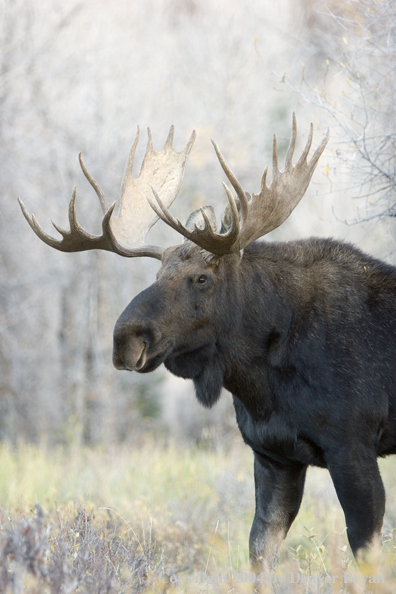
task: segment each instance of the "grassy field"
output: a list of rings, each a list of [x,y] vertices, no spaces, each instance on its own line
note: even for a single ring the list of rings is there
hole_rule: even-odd
[[[0,446],[1,551],[0,592],[20,593],[69,592],[93,593],[172,592],[250,592],[248,556],[247,542],[254,511],[253,458],[249,449],[237,440],[232,445],[215,450],[160,443],[153,438],[136,447],[117,447],[106,449],[50,449],[22,444],[15,448],[5,445]],[[344,519],[327,471],[310,468],[302,508],[283,545],[278,566],[272,578],[273,584],[263,591],[280,592],[356,592],[357,584],[343,583],[344,571],[361,583],[361,572],[352,559],[347,543]],[[381,574],[385,583],[373,591],[396,592],[396,482],[395,459],[381,460],[381,470],[387,492],[387,511],[385,519]],[[209,583],[226,579],[227,583]]]

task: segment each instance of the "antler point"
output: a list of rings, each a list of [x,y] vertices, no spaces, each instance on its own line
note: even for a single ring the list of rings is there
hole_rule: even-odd
[[[277,141],[276,134],[274,134],[273,137],[273,179],[277,178],[278,172],[278,165],[277,146]]]
[[[170,147],[172,148],[173,141],[174,135],[174,125],[171,125],[170,128],[168,135],[168,136],[165,143],[164,148],[169,146]]]

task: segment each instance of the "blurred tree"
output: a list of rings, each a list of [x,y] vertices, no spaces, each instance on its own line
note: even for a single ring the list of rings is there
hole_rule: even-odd
[[[335,167],[347,173],[346,185],[356,198],[364,198],[364,209],[360,213],[358,220],[394,219],[396,215],[396,67],[396,3],[392,0],[354,0],[326,2],[319,0],[310,0],[299,15],[303,24],[302,45],[304,66],[301,79],[284,76],[283,81],[308,102],[329,114],[333,140],[338,133],[338,147],[335,153]]]

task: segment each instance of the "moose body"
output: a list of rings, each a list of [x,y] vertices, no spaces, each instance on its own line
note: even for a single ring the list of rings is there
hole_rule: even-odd
[[[256,508],[250,543],[252,560],[272,554],[272,550],[286,534],[299,509],[302,497],[306,468],[311,465],[328,468],[345,514],[350,544],[355,554],[380,534],[385,504],[384,490],[377,464],[377,457],[396,452],[396,269],[366,255],[349,245],[322,238],[290,243],[253,243],[244,250],[241,263],[239,255],[226,256],[216,265],[206,263],[198,248],[189,242],[165,252],[158,280],[134,299],[119,318],[114,330],[114,363],[116,368],[149,372],[163,363],[175,375],[193,380],[199,401],[208,408],[216,402],[223,386],[232,393],[238,424],[245,442],[253,449],[255,456]]]
[[[75,213],[75,189],[69,207],[70,232],[58,228],[63,240],[56,240],[45,233],[21,202],[22,211],[35,233],[49,245],[64,252],[101,248],[128,257],[149,256],[163,261],[155,283],[134,298],[117,321],[114,332],[113,362],[116,368],[147,373],[163,364],[175,375],[193,380],[198,400],[209,408],[219,399],[223,386],[233,394],[237,421],[244,440],[254,450],[255,466],[256,510],[250,537],[250,554],[253,565],[273,557],[299,510],[308,465],[328,468],[345,515],[350,545],[355,556],[364,558],[372,545],[379,544],[385,505],[385,495],[376,457],[396,453],[396,268],[372,258],[349,245],[332,240],[316,239],[286,243],[255,242],[283,222],[302,199],[329,136],[325,137],[308,163],[313,131],[296,166],[292,163],[297,131],[293,115],[293,130],[284,170],[279,172],[274,138],[272,183],[267,187],[265,169],[259,194],[246,194],[214,143],[219,160],[238,197],[225,185],[228,201],[219,233],[211,206],[194,212],[184,227],[168,210],[179,189],[185,165],[195,134],[181,154],[172,149],[173,128],[162,151],[153,152],[151,135],[139,177],[133,178],[132,170],[138,135],[132,148],[123,185],[119,212],[114,217],[97,182],[91,177],[80,158],[81,168],[98,195],[103,211],[102,236],[92,236],[78,225]],[[182,245],[165,249],[143,244],[144,235],[158,217],[187,238]]]

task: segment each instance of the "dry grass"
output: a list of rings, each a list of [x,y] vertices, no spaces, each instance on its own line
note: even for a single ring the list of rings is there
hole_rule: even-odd
[[[156,443],[152,441],[131,450],[116,448],[105,451],[88,449],[50,450],[21,444],[15,449],[1,445],[0,496],[2,511],[0,518],[0,593],[130,593],[171,591],[190,592],[251,592],[251,585],[240,581],[249,578],[247,541],[254,510],[254,496],[251,451],[238,442],[224,451],[200,450]],[[350,557],[343,516],[326,470],[310,469],[302,509],[283,546],[273,581],[264,591],[279,592],[356,592],[357,585],[343,583],[343,571],[359,576],[361,572]],[[393,458],[380,463],[388,496],[384,532],[386,540],[383,548],[381,573],[385,582],[381,591],[396,592],[396,476]],[[203,583],[211,578],[218,581],[227,577],[227,583]],[[332,580],[335,575],[339,576],[334,584],[326,583]]]

